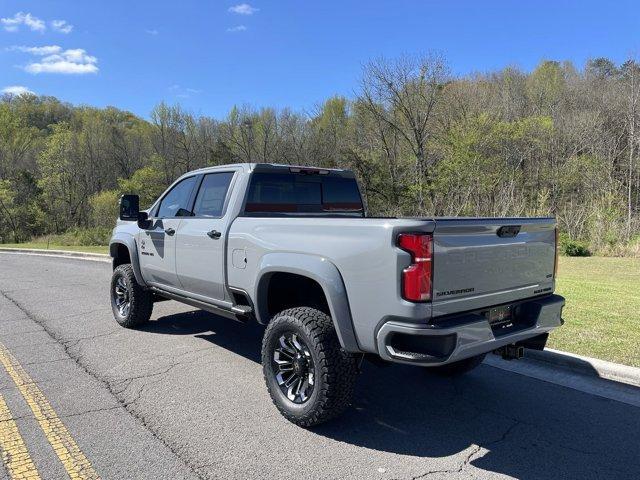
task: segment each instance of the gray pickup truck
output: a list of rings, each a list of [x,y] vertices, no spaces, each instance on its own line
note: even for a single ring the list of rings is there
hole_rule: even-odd
[[[352,171],[265,164],[236,164],[197,170],[181,176],[146,210],[140,211],[138,195],[123,195],[120,204],[120,217],[109,245],[114,268],[110,291],[113,314],[120,325],[133,328],[149,321],[155,301],[171,299],[242,322],[254,320],[266,326],[262,347],[262,363],[266,385],[275,405],[288,420],[305,427],[319,424],[343,412],[350,403],[360,362],[364,359],[412,364],[449,376],[466,372],[480,364],[487,352],[498,351],[508,358],[521,357],[523,347],[543,349],[549,332],[562,324],[563,297],[553,294],[557,261],[557,232],[554,218],[368,218]]]

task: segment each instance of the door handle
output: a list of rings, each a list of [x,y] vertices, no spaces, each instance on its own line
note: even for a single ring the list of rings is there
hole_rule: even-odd
[[[175,230],[172,228],[168,228],[163,231],[166,233],[166,234],[171,236],[175,234]]]
[[[219,239],[221,236],[221,232],[218,231],[214,229],[208,232],[207,233],[208,236],[213,239]]]

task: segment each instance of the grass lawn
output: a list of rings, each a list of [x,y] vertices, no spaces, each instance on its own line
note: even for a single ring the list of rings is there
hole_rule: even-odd
[[[108,254],[108,246],[73,246],[59,245],[35,242],[27,242],[29,243],[11,244],[0,244],[0,247],[15,248],[42,249],[60,250],[84,252]]]
[[[565,297],[566,303],[563,316],[565,321],[564,325],[551,333],[548,347],[633,366],[640,367],[640,258],[572,257],[560,257],[557,292]]]

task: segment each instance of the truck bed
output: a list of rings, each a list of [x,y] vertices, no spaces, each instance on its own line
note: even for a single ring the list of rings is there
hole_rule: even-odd
[[[246,217],[239,216],[230,228],[227,266],[229,286],[257,293],[254,270],[264,268],[269,259],[289,257],[286,263],[295,264],[295,257],[310,256],[335,266],[344,284],[358,345],[366,351],[376,351],[372,325],[381,324],[393,317],[423,325],[451,315],[548,294],[553,291],[555,254],[555,220],[551,218],[513,218],[499,219],[465,218],[459,219],[437,218],[343,218],[310,216]],[[411,264],[411,255],[398,246],[398,235],[409,232],[433,235],[433,301],[414,303],[401,298],[401,273]],[[502,237],[505,227],[517,227],[517,234],[510,230]]]

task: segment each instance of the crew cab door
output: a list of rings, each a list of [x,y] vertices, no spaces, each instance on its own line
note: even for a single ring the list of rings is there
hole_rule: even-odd
[[[192,216],[183,218],[176,235],[176,265],[177,275],[183,290],[191,296],[206,301],[221,301],[225,299],[225,269],[224,264],[226,235],[228,228],[230,215],[226,215],[227,205],[235,170],[231,169],[207,173],[201,176],[193,205]]]
[[[138,240],[140,265],[146,282],[153,285],[176,288],[181,288],[176,273],[175,253],[176,237],[180,223],[185,216],[190,214],[189,208],[198,178],[196,175],[181,180],[168,191],[150,213],[151,227],[140,232]]]

